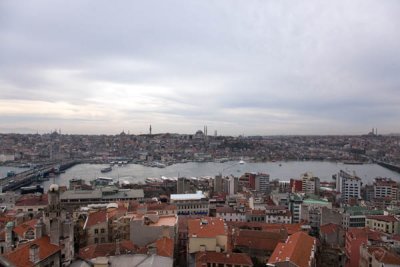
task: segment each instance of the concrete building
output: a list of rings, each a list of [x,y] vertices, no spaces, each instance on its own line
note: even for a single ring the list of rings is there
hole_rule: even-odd
[[[227,239],[228,233],[224,222],[222,218],[204,217],[200,219],[192,219],[188,220],[188,253],[190,254],[198,252],[212,251],[217,252],[223,252],[227,250]]]
[[[366,216],[366,226],[372,229],[380,231],[389,234],[400,234],[399,224],[399,220],[393,215],[368,215],[370,216]]]
[[[266,219],[265,220],[266,223],[279,224],[290,224],[292,220],[292,218],[291,214],[289,210],[282,206],[267,206],[265,210]]]
[[[219,218],[223,218],[225,222],[232,221],[237,221],[242,222],[246,221],[246,217],[245,213],[228,206],[224,206],[226,207],[216,207],[216,217]]]
[[[155,212],[153,213],[148,213],[143,216],[139,216],[135,217],[131,220],[130,227],[130,240],[136,245],[140,246],[144,246],[154,242],[164,237],[173,239],[176,243],[177,238],[178,228],[178,217],[175,215],[166,215],[160,216]]]
[[[182,194],[189,193],[191,189],[190,186],[190,179],[189,179],[185,177],[179,177],[177,181],[177,194]]]
[[[208,198],[200,191],[198,191],[194,194],[171,194],[170,199],[171,204],[176,205],[178,215],[209,215],[209,203]]]
[[[320,186],[320,180],[319,178],[314,176],[311,172],[307,172],[307,173],[302,174],[301,178],[302,184],[302,191],[306,194],[314,194],[318,195],[319,194]]]
[[[374,185],[373,183],[374,191],[374,198],[379,198],[379,199],[388,197],[392,200],[397,200],[397,198],[398,186],[396,182],[389,178],[375,178]]]
[[[261,173],[257,173],[255,176],[255,190],[262,193],[267,194],[271,193],[270,192],[270,176],[269,174]]]
[[[104,187],[91,190],[67,190],[61,194],[61,201],[64,205],[79,206],[91,204],[102,203],[106,203],[122,201],[137,200],[141,200],[144,198],[144,194],[143,189],[119,189],[115,187]]]
[[[289,203],[289,211],[291,212],[292,216],[292,223],[299,223],[301,219],[301,206],[303,202],[303,199],[301,195],[297,194],[290,194]]]
[[[343,228],[347,230],[348,228],[357,227],[365,227],[366,225],[366,216],[371,215],[382,215],[385,213],[381,210],[371,210],[365,207],[355,206],[351,207],[346,207],[344,210],[342,218],[342,224]]]
[[[90,245],[102,243],[106,243],[110,242],[109,231],[109,222],[107,212],[106,210],[99,210],[101,211],[96,211],[88,214],[86,221],[83,228],[87,235],[87,241],[86,245]]]
[[[338,193],[338,199],[343,202],[348,202],[352,199],[360,199],[361,195],[361,179],[355,175],[351,175],[346,172],[342,170],[340,170],[336,177],[336,190]]]

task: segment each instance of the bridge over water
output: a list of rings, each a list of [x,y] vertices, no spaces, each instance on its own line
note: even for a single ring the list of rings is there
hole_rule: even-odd
[[[28,170],[9,177],[6,177],[0,180],[0,186],[3,192],[8,191],[14,191],[19,189],[24,186],[28,186],[35,182],[39,182],[42,177],[48,177],[50,173],[61,172],[79,163],[78,161],[67,161],[69,162],[50,163],[43,165],[40,167]]]

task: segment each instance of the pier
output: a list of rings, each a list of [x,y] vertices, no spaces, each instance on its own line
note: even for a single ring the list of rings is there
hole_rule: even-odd
[[[40,182],[42,177],[48,177],[52,173],[56,174],[57,173],[62,172],[71,167],[75,165],[81,163],[77,161],[69,161],[67,162],[53,163],[49,163],[42,166],[38,168],[28,170],[9,177],[6,177],[0,180],[0,186],[3,192],[10,191],[15,191],[19,189],[24,186],[28,186],[36,182]]]

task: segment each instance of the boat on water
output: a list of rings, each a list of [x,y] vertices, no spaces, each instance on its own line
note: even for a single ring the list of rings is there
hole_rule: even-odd
[[[112,166],[101,169],[102,174],[103,173],[106,173],[112,171],[112,167],[110,167]]]
[[[245,164],[245,162],[242,158],[239,162],[239,164]]]
[[[348,165],[363,165],[364,163],[360,161],[343,161],[343,164]]]

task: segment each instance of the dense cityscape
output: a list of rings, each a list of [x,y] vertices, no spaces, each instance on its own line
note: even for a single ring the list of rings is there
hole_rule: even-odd
[[[362,136],[226,136],[208,135],[207,126],[193,134],[156,134],[134,135],[123,132],[117,135],[65,135],[58,131],[47,134],[0,134],[0,168],[14,168],[2,178],[0,234],[0,266],[250,266],[400,266],[400,183],[392,177],[375,177],[374,183],[367,183],[354,173],[342,170],[333,176],[331,181],[322,181],[311,172],[299,173],[297,178],[285,179],[271,179],[268,172],[249,172],[232,175],[215,174],[211,177],[143,177],[146,183],[131,183],[107,177],[108,172],[120,166],[138,164],[152,168],[163,168],[177,163],[198,162],[232,162],[231,166],[259,162],[322,161],[341,162],[347,166],[377,164],[399,173],[400,151],[399,136],[379,135],[376,129]],[[60,185],[59,174],[78,164],[102,164],[101,175],[87,183],[80,176],[69,180],[68,186]],[[51,179],[53,184],[44,190],[42,183]]]
[[[330,1],[308,0],[200,0],[117,0],[32,0],[26,1],[0,0],[0,267],[360,267],[400,267],[400,0],[354,0]]]

